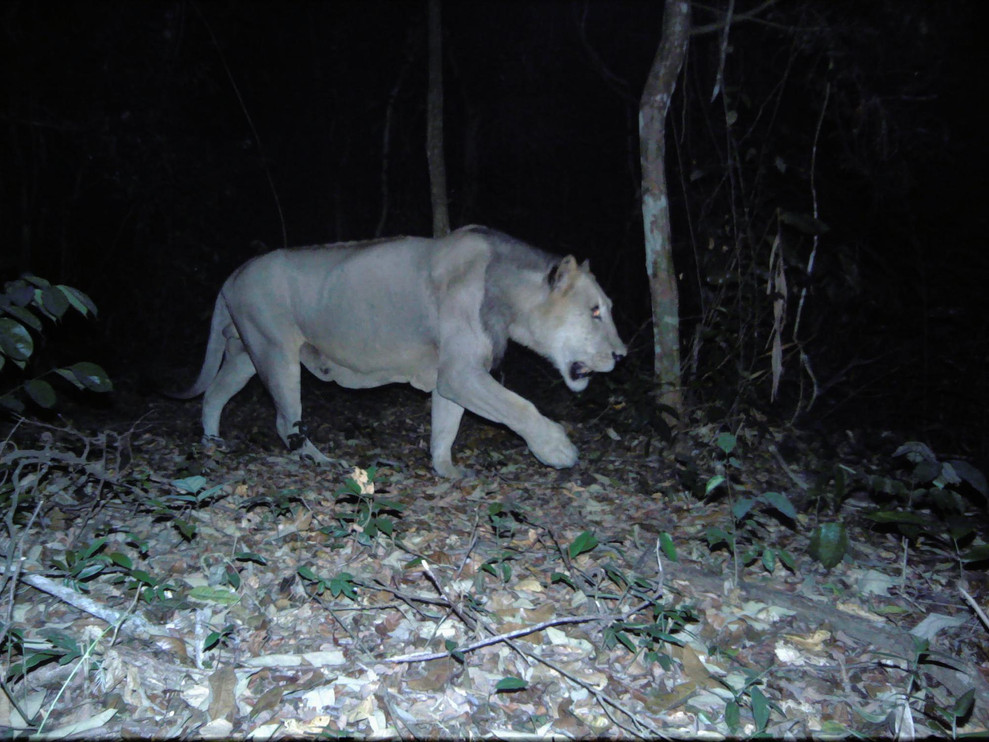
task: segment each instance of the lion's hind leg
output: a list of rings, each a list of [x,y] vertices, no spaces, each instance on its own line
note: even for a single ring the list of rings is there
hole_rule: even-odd
[[[276,428],[280,437],[288,448],[303,458],[322,464],[333,463],[330,459],[320,452],[309,439],[302,418],[301,391],[301,362],[299,349],[278,348],[268,347],[258,354],[257,363],[261,377],[272,398],[276,408]]]
[[[435,389],[432,393],[431,418],[431,450],[433,466],[437,473],[444,477],[451,478],[458,478],[468,474],[452,463],[452,446],[456,437],[464,411],[464,407],[442,396]]]
[[[216,376],[205,391],[202,412],[203,433],[205,439],[219,439],[219,424],[222,411],[228,401],[243,388],[257,371],[243,343],[239,338],[234,337],[227,340],[223,362]]]

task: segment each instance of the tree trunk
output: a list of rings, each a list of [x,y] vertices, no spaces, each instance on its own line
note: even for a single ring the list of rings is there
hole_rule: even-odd
[[[666,0],[661,41],[640,101],[639,116],[640,157],[642,176],[642,208],[646,254],[646,265],[650,283],[654,337],[654,374],[661,391],[660,401],[679,412],[684,409],[680,373],[678,292],[672,254],[668,193],[665,175],[665,121],[682,64],[685,57],[690,27],[690,0]]]
[[[440,0],[428,0],[429,74],[429,82],[427,104],[427,156],[429,169],[433,222],[433,235],[438,238],[444,236],[450,232],[444,151],[443,122],[442,42]]]

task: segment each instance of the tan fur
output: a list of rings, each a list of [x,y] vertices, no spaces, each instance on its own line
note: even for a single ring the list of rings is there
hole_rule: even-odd
[[[611,304],[588,269],[569,256],[560,260],[497,232],[479,227],[466,227],[442,239],[409,238],[275,251],[247,262],[227,279],[216,302],[205,361],[196,384],[175,397],[186,398],[204,394],[202,419],[205,437],[218,437],[221,409],[257,372],[276,403],[278,433],[287,446],[318,462],[329,461],[306,437],[301,424],[300,365],[322,379],[355,389],[402,381],[432,394],[431,451],[435,470],[443,476],[456,477],[463,473],[453,464],[451,450],[465,408],[516,431],[540,461],[554,467],[574,466],[578,453],[560,425],[542,416],[530,402],[500,385],[489,372],[510,338],[550,359],[573,391],[585,389],[590,372],[608,372],[626,351],[611,320]]]

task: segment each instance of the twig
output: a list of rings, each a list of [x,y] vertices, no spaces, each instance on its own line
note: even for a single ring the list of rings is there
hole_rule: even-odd
[[[700,35],[720,31],[724,25],[728,22],[736,24],[742,21],[756,21],[775,28],[778,24],[766,22],[758,18],[760,13],[778,2],[778,0],[766,0],[762,4],[744,13],[738,13],[728,17],[726,21],[720,21],[704,25],[698,25],[693,27],[690,32],[692,36]]]
[[[983,624],[985,628],[989,629],[989,619],[971,595],[966,591],[964,587],[959,586],[959,589],[963,597],[970,605]]]
[[[462,622],[472,631],[476,630],[478,624],[471,617],[467,616],[459,604],[450,598],[443,587],[430,568],[428,561],[423,559],[421,563],[424,573],[440,594],[447,602],[447,605]]]
[[[602,621],[620,621],[634,614],[655,603],[651,600],[642,603],[636,607],[621,614],[602,614],[583,616],[571,616],[550,620],[487,638],[457,649],[457,653],[467,653],[488,646],[542,631],[553,626],[578,624]],[[445,651],[432,653],[422,653],[382,659],[382,662],[393,664],[427,661],[449,657],[452,652]]]

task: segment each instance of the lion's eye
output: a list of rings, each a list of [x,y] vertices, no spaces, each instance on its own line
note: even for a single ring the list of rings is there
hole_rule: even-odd
[[[591,309],[592,318],[600,320],[602,317],[600,306],[596,305]]]

